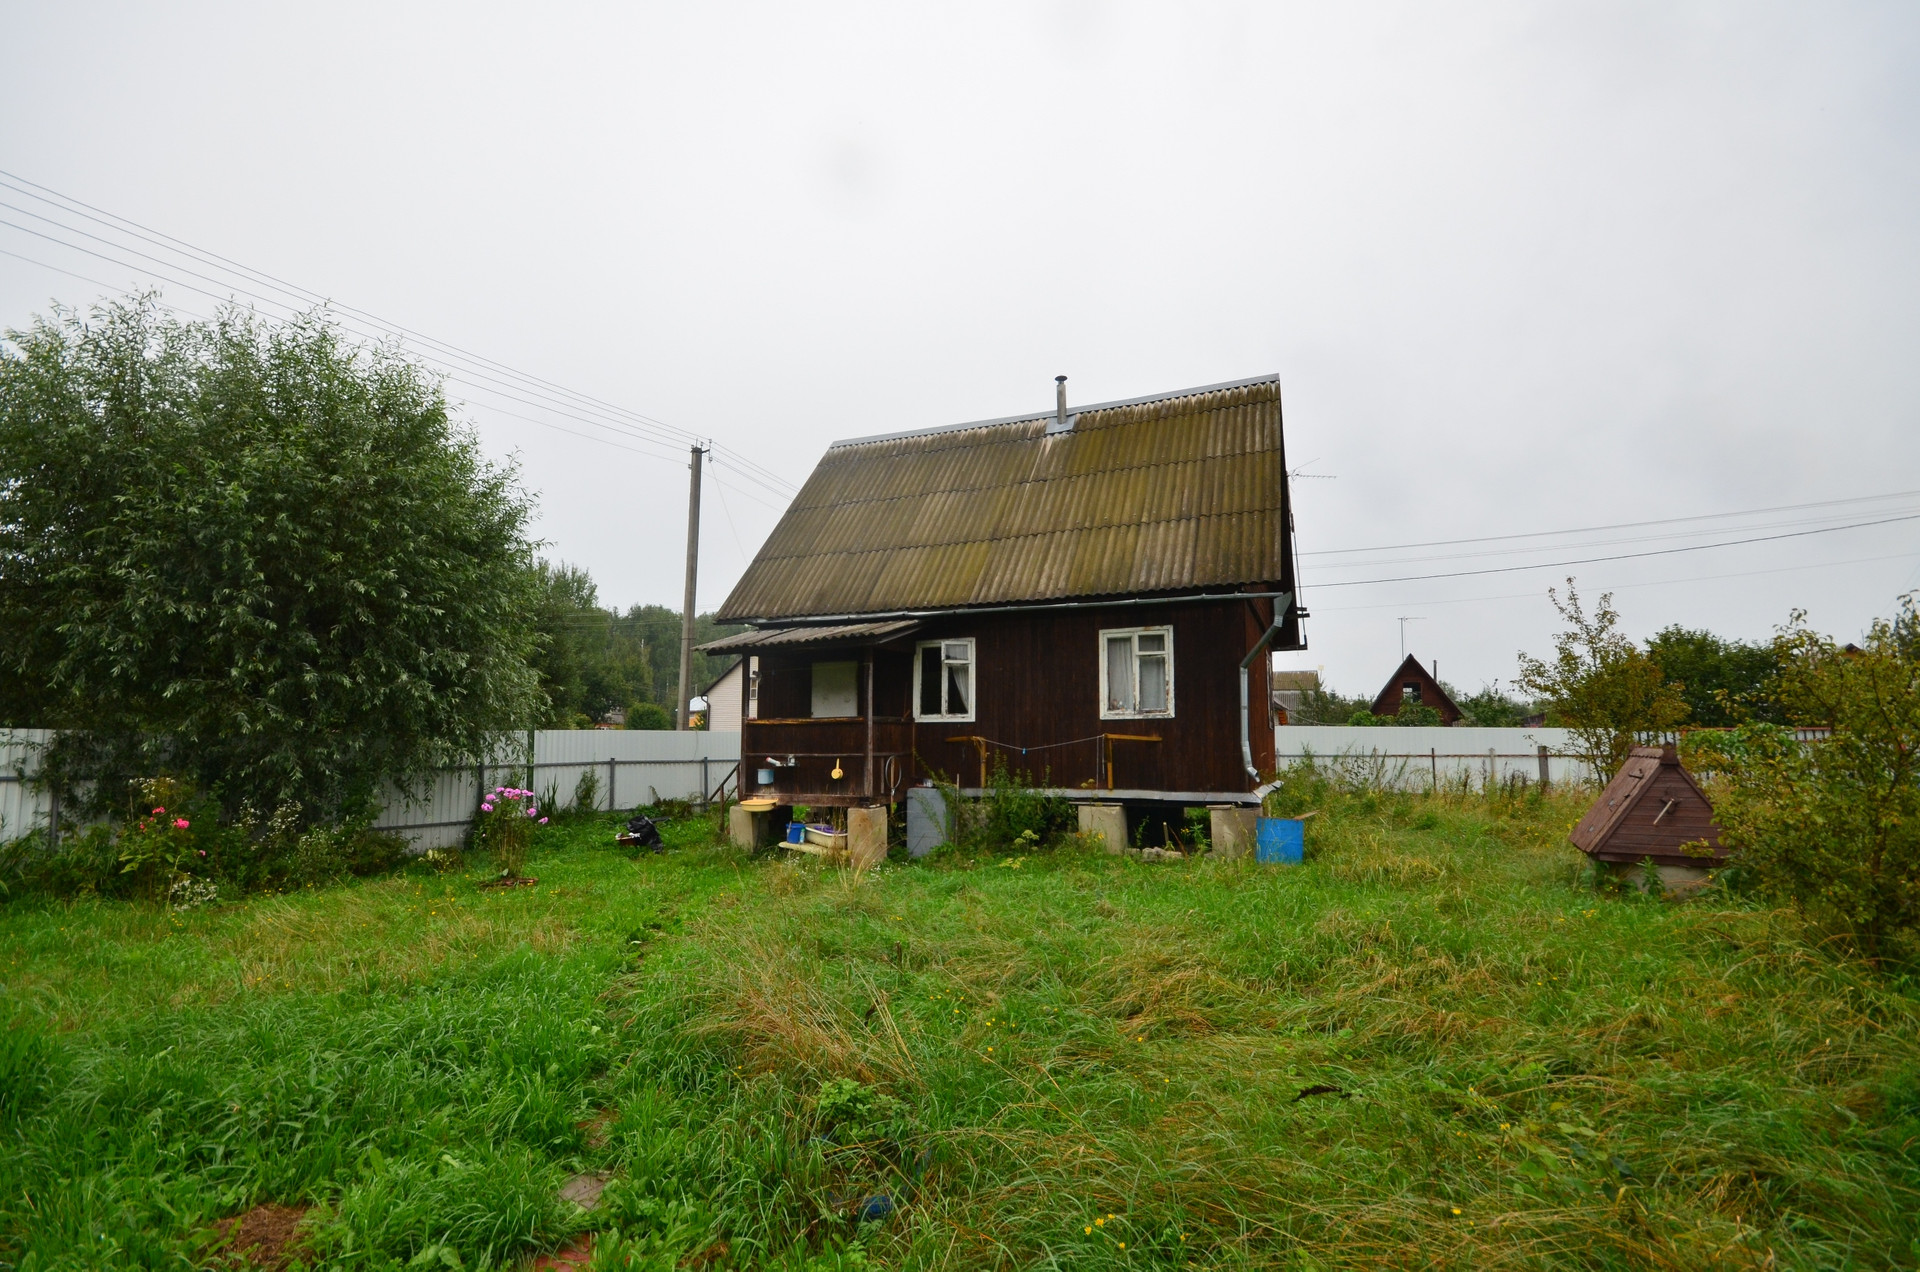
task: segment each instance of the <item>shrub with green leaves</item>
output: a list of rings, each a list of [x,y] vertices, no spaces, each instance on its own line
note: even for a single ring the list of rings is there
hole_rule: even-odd
[[[1587,613],[1570,577],[1564,601],[1554,588],[1548,596],[1568,627],[1554,638],[1555,652],[1545,661],[1521,652],[1517,686],[1547,703],[1548,724],[1570,730],[1576,751],[1603,779],[1617,772],[1628,758],[1638,732],[1669,729],[1687,720],[1688,708],[1678,685],[1669,682],[1658,663],[1621,632],[1610,594],[1603,594],[1593,612]]]
[[[483,846],[494,854],[501,866],[502,878],[518,878],[535,825],[547,825],[549,818],[542,814],[534,792],[528,789],[499,786],[487,795],[481,806],[476,836]]]
[[[1795,905],[1821,926],[1849,936],[1870,954],[1920,954],[1920,618],[1909,595],[1895,621],[1877,621],[1862,645],[1843,648],[1806,628],[1799,614],[1775,641],[1781,704],[1798,723],[1831,727],[1828,739],[1801,743],[1787,727],[1746,724],[1729,733],[1688,734],[1686,757],[1690,766],[1706,772],[1722,837],[1736,852],[1735,862],[1759,893]]]
[[[188,777],[231,809],[299,803],[310,823],[346,822],[370,809],[385,781],[409,788],[440,764],[481,751],[495,733],[531,722],[537,708],[528,499],[512,470],[487,464],[472,433],[453,419],[435,379],[393,350],[352,345],[320,313],[277,326],[236,308],[203,322],[168,315],[152,297],[136,297],[79,314],[61,309],[0,341],[0,723],[61,729],[48,766],[69,801],[90,790],[103,810],[119,807],[128,780],[165,770]]]

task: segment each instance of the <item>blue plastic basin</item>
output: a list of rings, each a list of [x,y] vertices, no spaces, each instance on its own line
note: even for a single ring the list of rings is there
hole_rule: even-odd
[[[1300,819],[1263,817],[1258,819],[1256,829],[1257,861],[1269,864],[1300,864],[1303,860],[1304,838],[1304,821]]]
[[[796,822],[790,822],[787,827],[786,840],[788,844],[798,845],[805,843],[805,833],[806,827],[804,823]]]

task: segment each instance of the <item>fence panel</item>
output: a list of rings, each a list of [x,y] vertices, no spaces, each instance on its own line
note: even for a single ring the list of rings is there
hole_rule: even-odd
[[[592,773],[597,780],[596,806],[603,809],[629,808],[674,797],[700,803],[723,787],[737,791],[737,767],[741,744],[738,732],[619,730],[536,730],[529,764],[525,742],[504,746],[482,776],[479,764],[442,771],[423,799],[391,798],[377,828],[404,834],[418,850],[457,844],[463,839],[483,790],[507,783],[533,789],[542,802],[556,807],[569,806],[582,775]]]
[[[34,789],[31,780],[38,772],[38,750],[52,735],[45,729],[0,729],[0,839],[10,839],[47,827],[52,810],[47,793]]]
[[[461,843],[485,789],[504,784],[523,785],[545,796],[552,789],[560,806],[569,805],[582,773],[593,772],[598,780],[597,807],[628,808],[670,797],[699,803],[723,788],[738,791],[739,732],[612,730],[552,730],[533,733],[530,767],[525,733],[504,739],[488,762],[441,769],[422,789],[408,793],[389,787],[376,827],[405,835],[418,851]],[[11,838],[47,827],[52,810],[47,792],[35,789],[30,780],[37,772],[37,748],[52,736],[46,730],[0,729],[0,837]]]
[[[1283,726],[1275,728],[1276,756],[1281,767],[1306,756],[1372,764],[1384,783],[1406,789],[1426,789],[1464,781],[1475,785],[1519,779],[1537,783],[1543,777],[1540,747],[1547,749],[1545,778],[1555,784],[1593,780],[1592,768],[1572,754],[1569,730],[1554,728],[1489,728],[1325,726]]]

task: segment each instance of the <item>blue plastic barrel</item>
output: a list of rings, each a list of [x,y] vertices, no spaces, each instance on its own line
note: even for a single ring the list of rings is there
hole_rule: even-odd
[[[1256,829],[1257,861],[1269,864],[1300,864],[1303,860],[1304,836],[1304,821],[1300,819],[1263,817],[1258,819]]]
[[[786,840],[788,844],[797,845],[804,844],[806,827],[803,822],[789,822],[787,827]]]

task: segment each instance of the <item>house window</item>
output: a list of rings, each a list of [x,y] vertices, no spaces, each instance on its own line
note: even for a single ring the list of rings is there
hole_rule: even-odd
[[[1418,682],[1410,681],[1403,684],[1403,702],[1418,704],[1422,702],[1422,688]]]
[[[974,719],[974,687],[972,681],[975,644],[972,638],[922,642],[918,647],[915,668],[915,714],[917,719],[970,721]]]
[[[1100,632],[1102,718],[1132,718],[1173,715],[1174,699],[1171,627],[1162,627],[1110,630]]]
[[[760,677],[759,656],[750,656],[749,661],[746,714],[748,718],[757,718]]]

